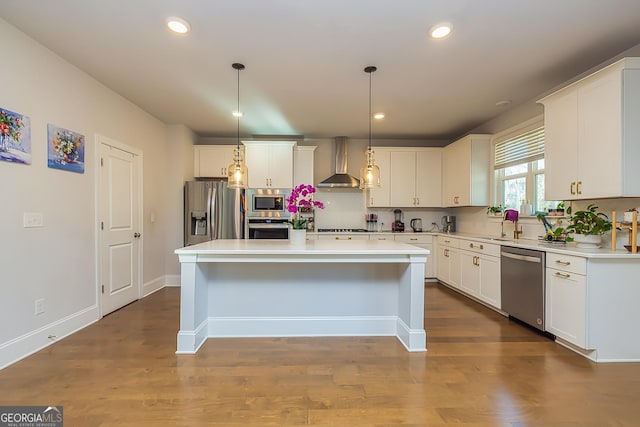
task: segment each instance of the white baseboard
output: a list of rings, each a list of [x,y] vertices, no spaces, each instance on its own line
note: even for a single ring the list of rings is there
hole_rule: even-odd
[[[178,275],[165,275],[165,286],[168,287],[180,287],[181,285],[181,277],[178,273]]]
[[[396,316],[349,316],[347,317],[312,317],[270,318],[266,317],[254,318],[250,317],[224,318],[209,317],[208,322],[208,337],[281,337],[304,336],[308,337],[319,336],[396,336]]]
[[[97,305],[94,305],[30,332],[7,342],[0,344],[0,370],[38,351],[99,320],[99,311]]]
[[[157,278],[143,284],[142,295],[143,298],[165,287],[166,283],[165,275]]]

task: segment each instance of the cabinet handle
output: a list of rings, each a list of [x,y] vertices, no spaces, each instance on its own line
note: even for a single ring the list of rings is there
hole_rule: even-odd
[[[559,272],[555,272],[555,276],[560,278],[564,278],[566,279],[571,277],[571,275],[569,274]]]
[[[574,188],[576,183],[575,182],[571,182],[570,187],[570,194],[574,195],[576,194],[575,192],[575,188]]]
[[[568,261],[556,260],[555,263],[558,264],[566,266],[568,266],[572,263]]]
[[[336,235],[335,240],[339,240],[341,239],[337,236]]]
[[[444,240],[445,243],[448,244],[451,242],[448,240]]]
[[[374,200],[372,196],[370,199],[370,205],[373,205],[374,204],[373,201]]]
[[[445,257],[449,257],[449,251],[448,249],[444,249],[443,253]]]
[[[350,237],[348,237],[347,240],[352,240],[352,238]]]
[[[378,240],[388,240],[384,237],[378,237]]]
[[[582,194],[582,192],[580,188],[580,187],[582,184],[581,180],[580,182],[579,180],[576,185],[576,192],[578,195]]]
[[[411,241],[416,241],[419,239],[415,238],[410,238]]]

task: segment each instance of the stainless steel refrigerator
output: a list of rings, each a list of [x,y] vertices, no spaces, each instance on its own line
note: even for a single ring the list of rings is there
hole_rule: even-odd
[[[184,245],[188,246],[215,239],[244,239],[244,222],[245,218],[244,191],[239,189],[228,189],[226,181],[191,181],[185,183],[184,196]]]

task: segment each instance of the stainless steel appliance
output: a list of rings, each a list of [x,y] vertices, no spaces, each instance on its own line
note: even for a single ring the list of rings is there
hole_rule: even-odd
[[[410,220],[410,226],[414,232],[422,232],[422,220],[419,218],[414,218]]]
[[[501,309],[513,317],[544,332],[545,294],[545,252],[505,246],[501,247]]]
[[[441,220],[442,227],[443,231],[448,233],[457,231],[456,230],[456,217],[454,216],[443,216]]]
[[[347,173],[348,164],[347,163],[348,156],[347,149],[348,138],[344,136],[334,137],[335,155],[335,173],[328,178],[317,184],[317,186],[323,188],[329,187],[330,188],[359,188],[360,180],[352,176]]]
[[[289,224],[285,218],[249,218],[247,226],[247,239],[289,239]]]
[[[287,189],[271,188],[265,189],[246,189],[247,211],[247,218],[289,218],[290,214],[287,210],[286,200],[291,191]]]
[[[215,239],[244,239],[244,213],[244,191],[237,189],[228,189],[226,181],[191,181],[185,183],[184,192],[184,245],[188,246]]]
[[[352,233],[369,232],[369,230],[362,228],[319,228],[317,231],[321,233],[323,232],[334,233]]]
[[[392,232],[404,232],[404,222],[402,222],[403,216],[402,211],[399,209],[395,209],[394,212],[394,221],[392,224]]]
[[[290,214],[287,209],[286,199],[290,196],[290,190],[286,189],[276,189],[250,189],[246,190],[247,209],[247,220],[246,235],[248,239],[289,239],[289,224]]]

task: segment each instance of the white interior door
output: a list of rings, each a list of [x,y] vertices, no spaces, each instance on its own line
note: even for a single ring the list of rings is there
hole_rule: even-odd
[[[100,147],[100,201],[99,216],[101,237],[100,242],[100,263],[101,313],[105,315],[140,298],[139,262],[141,245],[140,241],[139,212],[140,206],[139,193],[139,156],[120,148],[101,142]]]

